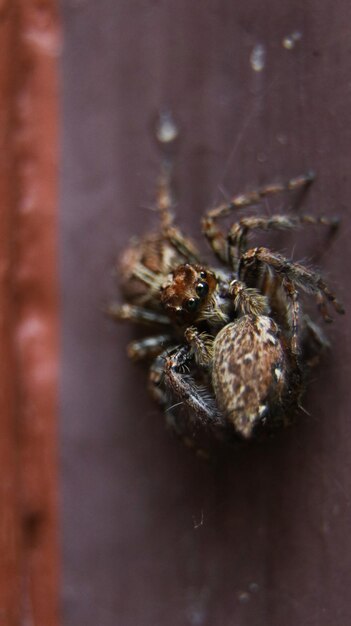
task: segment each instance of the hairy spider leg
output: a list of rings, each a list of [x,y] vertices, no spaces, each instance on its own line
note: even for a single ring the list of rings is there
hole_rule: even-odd
[[[300,306],[299,301],[298,292],[292,281],[285,277],[282,284],[284,290],[290,303],[291,307],[291,350],[294,355],[297,355],[299,352],[298,335],[299,337],[299,318]]]
[[[184,337],[190,347],[196,363],[200,367],[206,369],[210,368],[212,363],[213,353],[214,338],[206,332],[199,332],[195,326],[189,326],[184,333]]]
[[[163,159],[161,166],[161,171],[158,179],[156,201],[156,208],[159,214],[162,230],[166,229],[173,225],[174,219],[174,215],[172,211],[174,204],[172,192],[172,187],[171,183],[172,179],[172,171],[173,169],[171,161],[167,159]]]
[[[264,265],[269,267],[278,275],[282,277],[284,287],[284,279],[288,280],[296,287],[301,288],[304,292],[315,294],[320,300],[320,311],[327,322],[330,318],[326,316],[325,308],[326,302],[330,302],[339,314],[344,314],[344,309],[342,305],[337,299],[335,295],[328,287],[319,274],[309,269],[298,263],[289,260],[279,253],[275,253],[263,247],[249,249],[241,258],[239,268],[239,277],[242,278],[249,267]]]
[[[164,408],[167,427],[188,447],[194,449],[198,456],[205,458],[209,458],[209,452],[199,445],[198,441],[194,437],[194,422],[189,419],[188,413],[181,410],[181,405],[185,404],[183,399],[175,398],[173,392],[170,399],[170,392],[165,380],[165,366],[166,360],[172,353],[177,352],[178,348],[170,348],[158,356],[151,365],[149,375],[149,390],[154,400]]]
[[[154,358],[164,351],[165,346],[170,345],[175,339],[169,334],[161,334],[159,335],[151,336],[130,342],[127,348],[127,353],[130,358],[135,361],[139,361]]]
[[[266,231],[273,230],[289,230],[296,229],[303,225],[322,225],[335,228],[339,221],[337,218],[329,218],[324,216],[316,217],[309,215],[294,216],[282,215],[274,215],[272,216],[257,217],[255,216],[243,218],[238,222],[232,225],[228,234],[229,254],[231,266],[236,267],[247,243],[247,236],[249,232],[258,229]],[[282,284],[285,293],[291,306],[291,349],[293,354],[298,354],[299,350],[298,341],[299,307],[298,293],[292,282],[285,278]],[[323,301],[319,306],[323,311]],[[326,319],[326,311],[324,311],[324,316]],[[272,281],[266,280],[267,284]],[[280,287],[280,282],[276,286]]]
[[[259,204],[264,198],[286,192],[298,190],[305,190],[311,183],[314,179],[314,175],[311,171],[310,173],[293,178],[284,183],[276,183],[268,184],[246,193],[236,195],[229,201],[207,211],[202,221],[202,230],[217,258],[224,263],[228,263],[228,254],[227,237],[216,222],[217,219],[229,216],[233,210],[249,207]]]
[[[164,380],[166,387],[171,393],[177,402],[182,402],[185,407],[189,409],[189,421],[193,428],[217,428],[224,425],[224,418],[217,408],[214,399],[210,394],[208,390],[197,385],[195,381],[190,374],[186,373],[186,369],[193,357],[191,352],[187,346],[180,346],[178,350],[165,358],[164,371]]]
[[[156,208],[160,215],[161,231],[164,237],[187,262],[194,264],[199,263],[200,258],[199,253],[191,240],[184,235],[178,227],[174,225],[174,215],[172,210],[174,205],[172,190],[172,177],[173,167],[172,162],[168,159],[164,158],[161,165],[161,173],[158,181],[156,201]]]
[[[308,352],[305,358],[305,365],[310,371],[318,364],[323,353],[330,348],[330,343],[324,333],[320,326],[313,321],[307,313],[302,316],[302,331],[305,336],[305,344],[308,350]]]
[[[165,409],[168,403],[168,396],[163,383],[164,363],[169,350],[165,350],[159,355],[155,359],[152,363],[150,367],[148,381],[148,385],[149,391],[154,400],[159,404]]]
[[[296,229],[303,225],[322,225],[327,226],[333,229],[339,224],[339,219],[334,217],[329,218],[325,216],[316,217],[307,214],[299,216],[278,215],[259,217],[254,216],[243,218],[238,222],[232,225],[228,234],[229,254],[232,267],[236,267],[247,243],[247,236],[250,231],[259,229],[264,231],[275,230],[291,230]],[[285,279],[282,284],[285,293],[291,305],[291,316],[292,328],[291,349],[294,354],[298,354],[298,325],[299,309],[298,294],[292,282]],[[324,299],[319,305],[323,312],[324,319],[328,316],[323,308]],[[271,289],[272,284],[267,275],[266,286],[270,283],[269,289]],[[280,282],[276,286],[280,287]]]
[[[339,223],[339,219],[335,217],[318,216],[318,217],[307,214],[302,216],[279,215],[266,216],[260,217],[256,216],[244,217],[230,227],[228,235],[229,260],[232,266],[237,264],[247,245],[247,237],[251,231],[256,230],[270,231],[271,230],[294,230],[304,225],[323,225],[335,229]]]
[[[270,315],[270,308],[267,296],[263,294],[256,288],[247,287],[245,283],[235,279],[230,284],[229,292],[233,299],[234,309],[241,315],[246,315],[246,314],[258,316],[259,315]]]
[[[106,312],[112,318],[117,321],[128,321],[139,324],[148,325],[153,325],[170,326],[170,321],[168,317],[152,310],[145,308],[129,304],[125,304],[121,305],[112,303]]]

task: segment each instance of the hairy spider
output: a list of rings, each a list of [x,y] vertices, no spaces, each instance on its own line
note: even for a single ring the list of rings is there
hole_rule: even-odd
[[[151,359],[150,386],[154,398],[165,408],[168,422],[181,437],[189,442],[201,431],[226,441],[239,437],[247,439],[262,431],[270,431],[280,424],[288,423],[300,405],[306,373],[315,363],[319,354],[328,344],[319,328],[303,310],[299,291],[314,295],[325,322],[330,320],[327,309],[330,303],[338,313],[343,313],[343,307],[318,273],[265,247],[248,248],[248,235],[255,230],[294,230],[301,226],[321,224],[335,228],[338,220],[308,215],[281,215],[244,217],[233,223],[226,233],[218,224],[222,218],[229,217],[238,209],[260,204],[263,198],[287,191],[304,190],[313,180],[312,174],[296,177],[283,184],[271,184],[232,198],[229,202],[208,211],[202,221],[202,231],[222,267],[212,266],[203,260],[194,243],[173,225],[169,164],[165,163],[160,180],[157,205],[161,220],[159,231],[134,240],[122,255],[119,266],[126,303],[121,306],[111,305],[110,314],[117,319],[152,325],[154,335],[131,343],[127,350],[132,359]]]

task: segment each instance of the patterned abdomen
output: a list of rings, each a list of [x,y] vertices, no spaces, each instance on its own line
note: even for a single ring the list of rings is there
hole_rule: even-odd
[[[272,319],[266,316],[245,315],[234,322],[226,325],[218,334],[215,340],[214,347],[212,382],[219,407],[228,421],[232,423],[238,433],[247,439],[251,436],[255,425],[279,414],[283,403],[283,397],[287,390],[287,366],[286,359],[279,335],[278,327]]]

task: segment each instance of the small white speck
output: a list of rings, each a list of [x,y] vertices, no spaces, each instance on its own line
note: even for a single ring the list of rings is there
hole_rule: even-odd
[[[158,140],[162,143],[169,143],[173,141],[177,138],[178,134],[178,128],[170,112],[163,112],[160,116],[158,124],[156,130],[156,135]]]
[[[253,70],[257,72],[261,72],[263,70],[265,66],[265,62],[266,52],[265,47],[261,44],[257,44],[253,49],[250,56],[250,63]]]
[[[281,381],[280,380],[282,376],[282,371],[280,369],[276,368],[274,371],[275,376],[277,381]]]
[[[283,38],[282,44],[285,49],[290,50],[294,48],[296,43],[296,42],[300,40],[302,36],[302,33],[296,31],[291,34]]]
[[[253,355],[251,354],[246,354],[244,358],[244,362],[252,362],[254,359]]]

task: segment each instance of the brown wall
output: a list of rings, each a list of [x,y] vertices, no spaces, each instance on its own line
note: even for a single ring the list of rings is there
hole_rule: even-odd
[[[176,175],[179,223],[198,236],[201,212],[220,198],[219,184],[230,192],[315,169],[319,176],[305,206],[315,214],[340,215],[344,222],[338,238],[321,263],[330,281],[349,307],[350,227],[351,64],[349,31],[351,6],[348,0],[267,1],[185,0],[62,0],[65,39],[63,59],[63,137],[61,207],[61,266],[63,333],[61,393],[62,434],[64,562],[64,626],[166,625],[344,626],[351,621],[350,475],[349,410],[350,363],[349,316],[327,329],[334,347],[314,377],[297,425],[267,445],[248,449],[213,466],[199,462],[164,430],[164,419],[147,395],[144,371],[128,362],[124,351],[133,329],[112,326],[101,313],[102,307],[117,293],[112,270],[115,257],[130,236],[152,227],[156,219],[144,206],[152,204],[159,157],[150,132],[157,110],[169,107],[182,128]],[[305,235],[269,240],[296,258],[310,258],[324,247],[324,235],[312,229]],[[265,69],[255,72],[249,58],[257,43],[266,47]],[[297,30],[302,35],[292,49],[282,46],[283,39]]]

